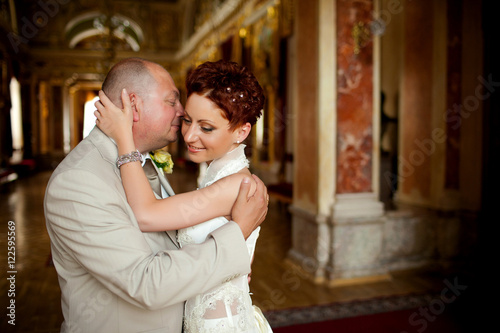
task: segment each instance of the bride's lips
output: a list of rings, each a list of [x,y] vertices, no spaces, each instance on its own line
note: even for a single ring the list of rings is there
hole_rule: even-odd
[[[201,151],[205,149],[203,148],[199,148],[188,144],[187,145],[186,144],[188,151],[192,153],[196,153]]]

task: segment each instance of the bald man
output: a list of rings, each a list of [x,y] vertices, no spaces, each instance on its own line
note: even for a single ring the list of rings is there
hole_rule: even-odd
[[[116,162],[118,157],[116,144],[96,127],[59,165],[49,180],[44,203],[47,229],[51,240],[51,250],[61,289],[62,310],[64,317],[60,332],[181,332],[185,300],[197,294],[205,292],[222,283],[250,272],[250,260],[245,239],[264,219],[267,212],[267,191],[261,182],[256,194],[246,201],[250,184],[242,183],[239,196],[235,203],[228,203],[228,209],[232,208],[234,220],[213,232],[206,242],[180,249],[176,239],[175,231],[142,233],[125,196]],[[117,105],[121,105],[120,93],[125,87],[138,113],[133,126],[134,143],[141,154],[161,148],[176,140],[184,110],[179,100],[179,93],[169,73],[160,65],[138,58],[129,58],[118,63],[111,69],[103,83],[103,91]],[[157,199],[174,194],[166,178],[159,176],[163,193],[156,193]]]

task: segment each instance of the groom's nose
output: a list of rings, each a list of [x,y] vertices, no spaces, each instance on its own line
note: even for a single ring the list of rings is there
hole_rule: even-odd
[[[175,107],[176,112],[176,116],[179,117],[185,116],[183,115],[185,114],[183,105],[179,102],[178,102]]]

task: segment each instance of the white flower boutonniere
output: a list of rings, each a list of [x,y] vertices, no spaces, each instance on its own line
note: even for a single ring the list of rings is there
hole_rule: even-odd
[[[150,152],[150,157],[151,155],[152,161],[157,165],[158,169],[165,173],[170,174],[173,172],[173,168],[174,164],[170,153],[161,149],[160,149]]]

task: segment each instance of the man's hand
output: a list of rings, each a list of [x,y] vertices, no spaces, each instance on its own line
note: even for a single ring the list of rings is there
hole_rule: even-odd
[[[250,235],[265,219],[268,209],[269,196],[267,192],[267,189],[263,182],[256,176],[252,175],[256,183],[256,189],[254,193],[251,197],[248,197],[251,185],[250,183],[250,179],[245,177],[241,183],[239,193],[232,210],[232,220],[236,222],[239,225],[245,239],[247,239]]]

